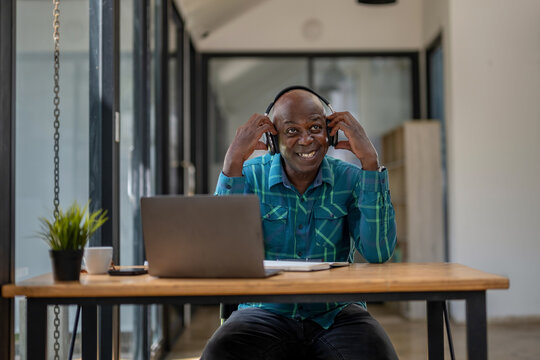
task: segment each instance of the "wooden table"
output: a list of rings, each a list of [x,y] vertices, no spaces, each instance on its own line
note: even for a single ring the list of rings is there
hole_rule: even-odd
[[[46,354],[47,304],[77,304],[83,307],[83,358],[96,359],[96,326],[86,323],[95,316],[97,305],[131,304],[198,303],[283,302],[384,301],[427,300],[428,334],[428,350],[430,359],[444,359],[443,303],[450,299],[464,299],[466,304],[467,338],[468,358],[476,360],[487,359],[486,289],[506,289],[510,286],[508,278],[480,271],[459,264],[439,263],[418,264],[414,263],[389,263],[385,264],[354,264],[348,267],[308,273],[289,272],[265,279],[174,279],[156,278],[148,275],[136,276],[82,275],[80,282],[70,282],[54,283],[51,274],[40,276],[14,284],[3,285],[2,297],[27,296],[27,349],[28,359],[44,359]]]

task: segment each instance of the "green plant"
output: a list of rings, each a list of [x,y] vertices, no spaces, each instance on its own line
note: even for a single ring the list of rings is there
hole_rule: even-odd
[[[42,230],[38,234],[49,246],[51,250],[82,250],[90,238],[108,219],[106,216],[108,211],[100,209],[93,212],[86,213],[88,209],[89,201],[82,209],[76,201],[68,209],[65,213],[60,208],[56,218],[49,219],[42,217],[40,219]]]

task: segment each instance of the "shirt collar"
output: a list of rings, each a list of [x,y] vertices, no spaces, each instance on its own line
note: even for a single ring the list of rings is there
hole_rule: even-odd
[[[272,156],[271,164],[269,174],[269,188],[277,184],[282,183],[287,187],[291,188],[291,183],[287,177],[282,165],[281,160],[281,156],[279,153]],[[330,165],[328,161],[326,156],[322,160],[321,166],[313,183],[313,187],[316,187],[320,185],[324,182],[328,183],[332,188],[334,184],[334,175],[331,170]]]

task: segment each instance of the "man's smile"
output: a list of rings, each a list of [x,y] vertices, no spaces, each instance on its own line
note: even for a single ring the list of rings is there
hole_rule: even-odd
[[[299,156],[305,159],[311,159],[315,157],[316,153],[316,151],[314,150],[310,152],[307,152],[295,153]]]

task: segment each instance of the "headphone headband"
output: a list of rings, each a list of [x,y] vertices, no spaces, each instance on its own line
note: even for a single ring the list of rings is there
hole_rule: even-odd
[[[334,111],[329,101],[325,98],[313,90],[305,86],[298,85],[294,85],[286,88],[282,90],[277,94],[275,98],[268,106],[265,112],[267,116],[274,105],[280,97],[284,95],[284,94],[293,90],[303,90],[309,92],[319,98],[323,103],[329,107],[332,112],[334,112]]]

